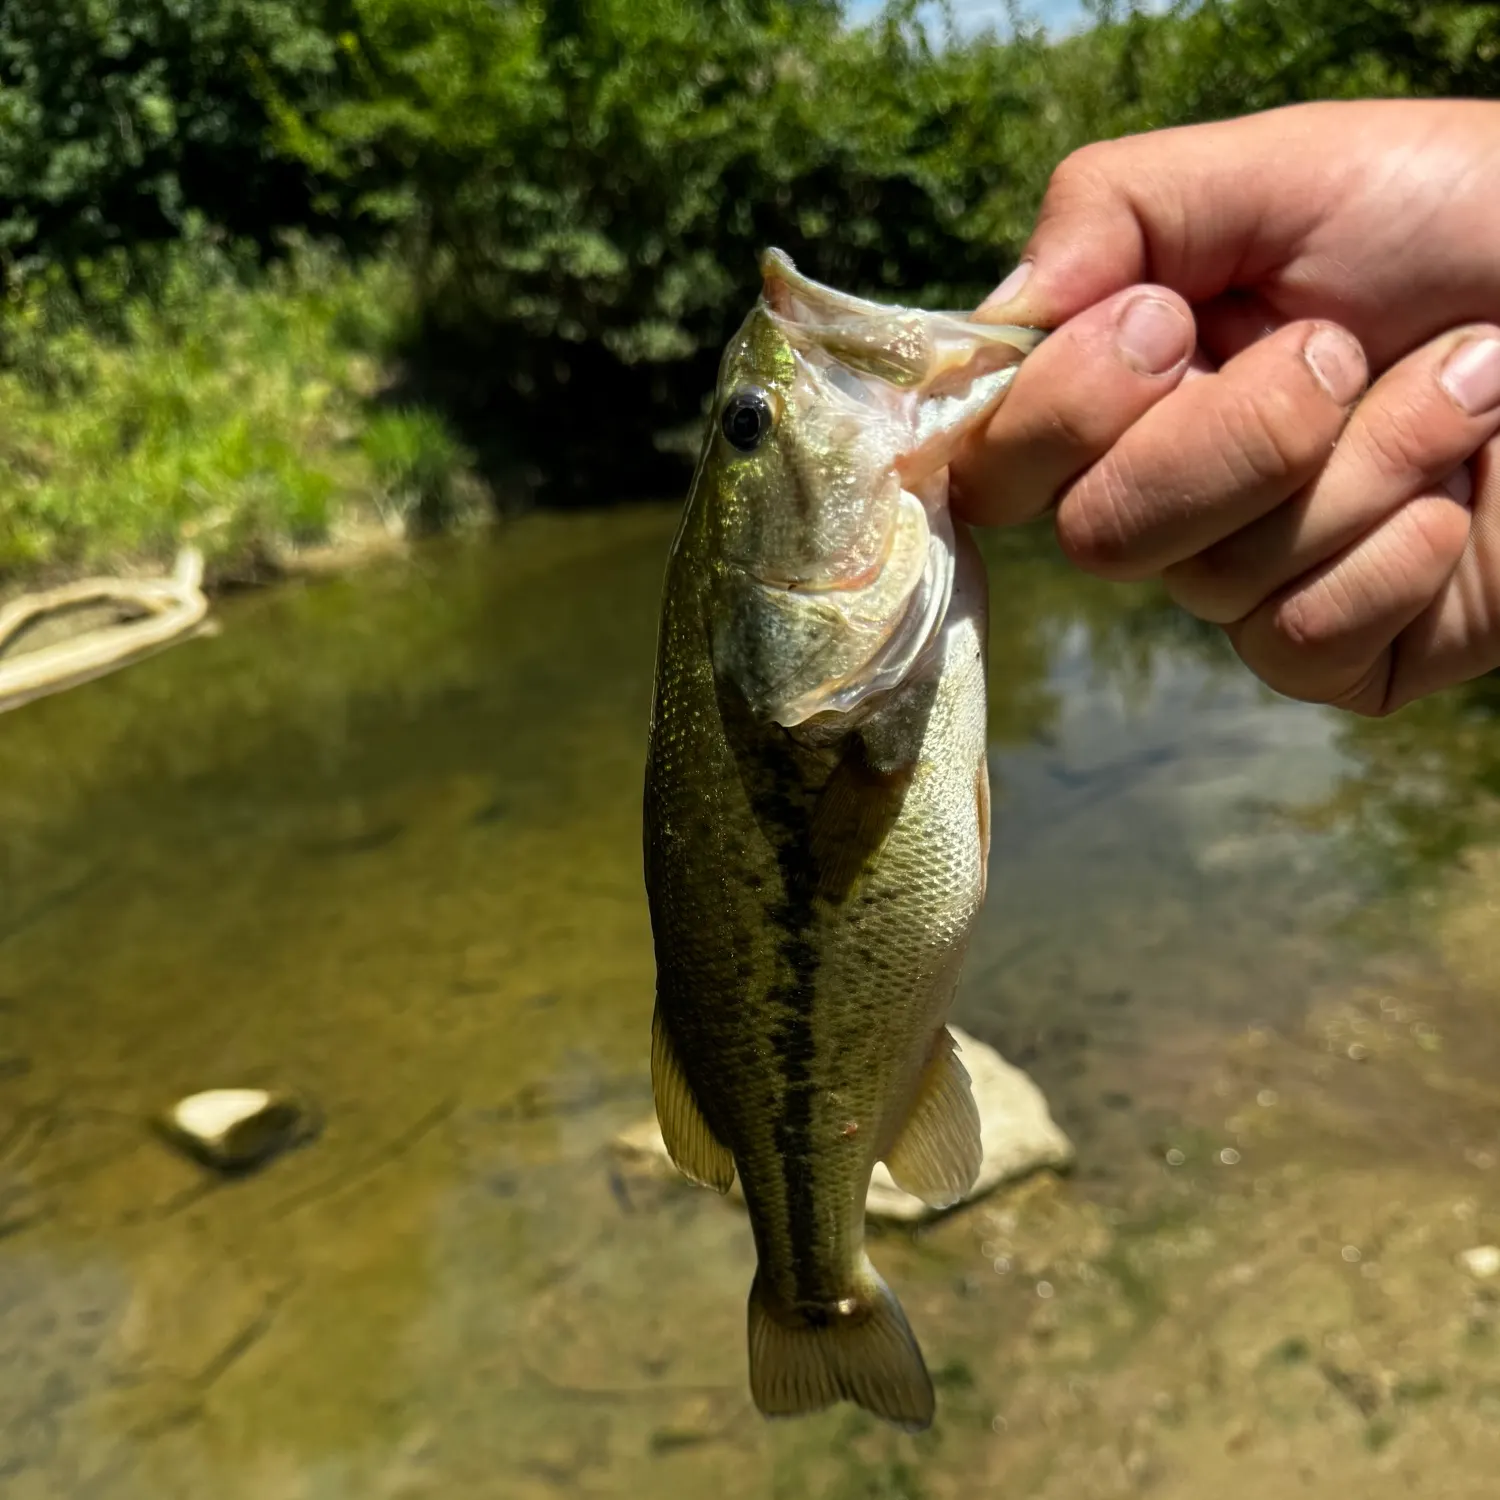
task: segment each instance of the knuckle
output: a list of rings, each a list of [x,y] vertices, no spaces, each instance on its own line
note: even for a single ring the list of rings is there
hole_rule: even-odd
[[[1318,703],[1328,701],[1325,686],[1337,671],[1330,671],[1329,647],[1338,640],[1342,616],[1318,588],[1299,590],[1278,600],[1269,600],[1228,631],[1235,650],[1251,671],[1278,694],[1300,701]]]
[[[1117,143],[1108,141],[1095,141],[1076,148],[1060,161],[1050,174],[1047,196],[1070,197],[1079,192],[1089,191],[1100,178],[1108,175],[1110,160],[1119,153]]]
[[[1415,480],[1430,467],[1441,447],[1441,434],[1434,432],[1430,409],[1425,412],[1416,403],[1404,403],[1381,411],[1377,419],[1361,424],[1360,445],[1368,465],[1382,478]]]
[[[1346,633],[1352,612],[1346,592],[1334,575],[1311,587],[1300,590],[1281,600],[1272,610],[1269,623],[1274,638],[1287,654],[1299,657],[1321,657],[1336,647]]]
[[[1170,566],[1163,575],[1164,584],[1173,600],[1191,613],[1208,622],[1223,625],[1232,623],[1248,613],[1259,597],[1241,562],[1229,546],[1216,545]]]
[[[1262,390],[1246,392],[1216,413],[1218,449],[1230,471],[1233,488],[1243,491],[1285,487],[1303,479],[1316,461],[1331,452],[1335,429],[1318,421],[1285,393]]]
[[[1470,519],[1466,511],[1441,499],[1423,497],[1409,503],[1398,517],[1407,524],[1390,527],[1390,556],[1386,563],[1390,592],[1432,591],[1457,563],[1469,539]]]
[[[1094,430],[1097,424],[1090,414],[1080,409],[1059,404],[1047,412],[1046,441],[1049,447],[1060,452],[1093,452],[1101,446],[1098,432]]]
[[[1266,609],[1261,629],[1247,633],[1235,643],[1244,662],[1274,691],[1298,701],[1334,707],[1363,716],[1379,717],[1388,712],[1391,651],[1378,651],[1372,661],[1368,653],[1369,643],[1358,630],[1357,602],[1339,580],[1330,576]]]
[[[1066,495],[1057,513],[1056,528],[1059,545],[1069,560],[1080,569],[1101,576],[1114,577],[1129,569],[1136,529],[1129,522],[1130,487],[1114,464],[1104,464]]]

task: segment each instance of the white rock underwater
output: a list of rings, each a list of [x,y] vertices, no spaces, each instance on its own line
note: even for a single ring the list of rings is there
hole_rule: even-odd
[[[883,1162],[875,1165],[865,1207],[872,1218],[900,1222],[917,1222],[950,1212],[979,1198],[1004,1183],[1045,1168],[1060,1169],[1071,1165],[1074,1155],[1073,1144],[1053,1120],[1041,1089],[1020,1069],[1009,1063],[994,1049],[951,1024],[949,1028],[959,1047],[959,1056],[969,1074],[981,1122],[982,1161],[977,1179],[960,1203],[947,1210],[936,1210],[897,1187]],[[655,1113],[615,1137],[614,1148],[623,1158],[646,1165],[665,1176],[683,1180],[667,1154]],[[743,1201],[738,1179],[729,1195]]]

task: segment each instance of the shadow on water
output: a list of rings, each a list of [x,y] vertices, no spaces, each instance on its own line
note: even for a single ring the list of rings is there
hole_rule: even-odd
[[[645,1046],[653,969],[639,865],[639,782],[660,577],[673,511],[518,520],[481,545],[437,544],[359,575],[226,602],[222,634],[0,720],[0,1479],[7,1497],[701,1496],[956,1497],[1316,1493],[1334,1472],[1368,1495],[1485,1495],[1500,1448],[1500,1301],[1453,1257],[1498,1239],[1495,912],[1500,910],[1496,690],[1490,682],[1373,725],[1273,699],[1152,592],[1077,580],[1029,532],[986,538],[993,579],[991,758],[996,815],[990,898],[960,992],[958,1019],[1033,1072],[1080,1149],[1074,1176],[1027,1181],[917,1233],[881,1233],[875,1256],[907,1305],[941,1385],[939,1423],[913,1441],[846,1411],[772,1428],[749,1410],[742,1347],[751,1250],[742,1216],[709,1195],[623,1173],[606,1142],[650,1108]],[[318,1144],[223,1187],[168,1152],[142,1122],[181,1092],[240,1083],[288,1085],[312,1095],[328,1119]]]

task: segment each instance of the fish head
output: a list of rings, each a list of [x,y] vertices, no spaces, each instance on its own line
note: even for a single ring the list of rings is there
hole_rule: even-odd
[[[791,728],[819,714],[846,713],[899,680],[940,628],[953,580],[953,533],[947,513],[947,465],[964,437],[991,413],[1041,332],[981,323],[961,315],[894,307],[843,294],[800,275],[787,257],[773,249],[762,260],[762,295],[724,353],[699,477],[719,579],[712,612],[715,673],[734,684],[755,717]]]

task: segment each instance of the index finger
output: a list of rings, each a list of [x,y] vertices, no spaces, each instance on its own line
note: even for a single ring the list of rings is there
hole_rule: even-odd
[[[978,524],[1009,524],[1032,519],[1052,506],[1064,488],[1105,454],[1135,422],[1182,381],[1195,345],[1193,316],[1181,298],[1162,287],[1133,288],[1092,307],[1053,333],[1026,358],[1005,397],[982,430],[969,441],[951,465],[954,512]]]

